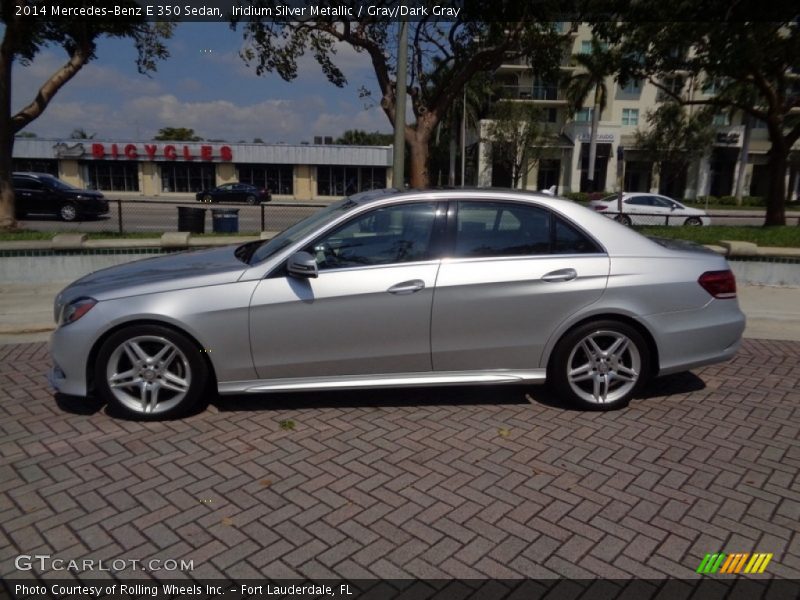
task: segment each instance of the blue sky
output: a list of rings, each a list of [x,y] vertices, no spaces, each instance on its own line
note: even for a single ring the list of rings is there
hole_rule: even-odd
[[[348,128],[390,131],[389,121],[378,107],[365,108],[357,90],[363,85],[374,88],[374,76],[368,58],[345,46],[340,47],[337,62],[348,77],[348,85],[342,90],[328,83],[312,56],[302,57],[297,78],[289,84],[273,73],[260,77],[237,55],[244,41],[240,31],[232,31],[225,23],[180,23],[168,43],[170,58],[159,63],[157,72],[149,78],[138,73],[135,64],[135,49],[129,40],[101,40],[96,59],[84,68],[59,92],[43,114],[26,129],[42,137],[65,137],[75,128],[81,128],[101,139],[150,140],[161,127],[190,127],[203,138],[221,138],[231,142],[259,137],[265,141],[294,143],[312,140],[314,135],[338,136]],[[13,108],[17,110],[29,102],[42,82],[67,58],[62,48],[46,48],[27,68],[15,63],[12,87]]]

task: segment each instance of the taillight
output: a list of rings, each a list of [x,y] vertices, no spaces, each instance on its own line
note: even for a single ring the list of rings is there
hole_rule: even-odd
[[[732,298],[736,298],[736,284],[734,275],[731,270],[723,270],[721,271],[711,271],[703,273],[698,279],[698,283],[710,294],[715,298],[721,299]]]
[[[599,211],[604,211],[608,209],[608,207],[604,205],[593,205],[594,210]]]

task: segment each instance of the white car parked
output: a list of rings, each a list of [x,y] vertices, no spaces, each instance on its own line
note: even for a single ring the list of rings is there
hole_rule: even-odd
[[[618,195],[614,194],[600,200],[590,201],[589,207],[610,217],[626,225],[670,225],[709,226],[711,221],[706,212],[700,209],[688,207],[666,196],[650,193],[632,192],[623,194],[623,205],[621,215],[618,209]]]

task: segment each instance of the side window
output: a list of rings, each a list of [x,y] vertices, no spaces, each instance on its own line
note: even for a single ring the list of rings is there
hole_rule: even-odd
[[[457,231],[454,257],[490,257],[531,255],[548,253],[550,249],[550,216],[548,211],[537,207],[514,203],[492,203],[463,201],[458,203]]]
[[[437,205],[433,203],[409,203],[372,210],[351,220],[338,229],[315,242],[307,250],[315,256],[320,270],[360,266],[389,264],[419,261],[428,259]]]
[[[553,254],[584,254],[599,253],[603,251],[589,238],[570,224],[560,218],[555,217],[555,238]]]
[[[13,178],[13,184],[14,188],[18,189],[39,190],[43,189],[42,183],[37,180],[29,178]]]
[[[644,206],[648,207],[653,206],[653,202],[651,197],[647,196],[635,196],[625,201],[627,202],[624,203],[628,204],[640,206]]]

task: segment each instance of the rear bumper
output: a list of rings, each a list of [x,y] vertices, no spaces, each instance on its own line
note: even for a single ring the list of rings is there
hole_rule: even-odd
[[[658,375],[665,375],[715,363],[724,362],[732,358],[740,347],[746,320],[735,299],[710,300],[705,307],[697,310],[649,315],[643,319],[656,339],[659,353],[659,368]]]

